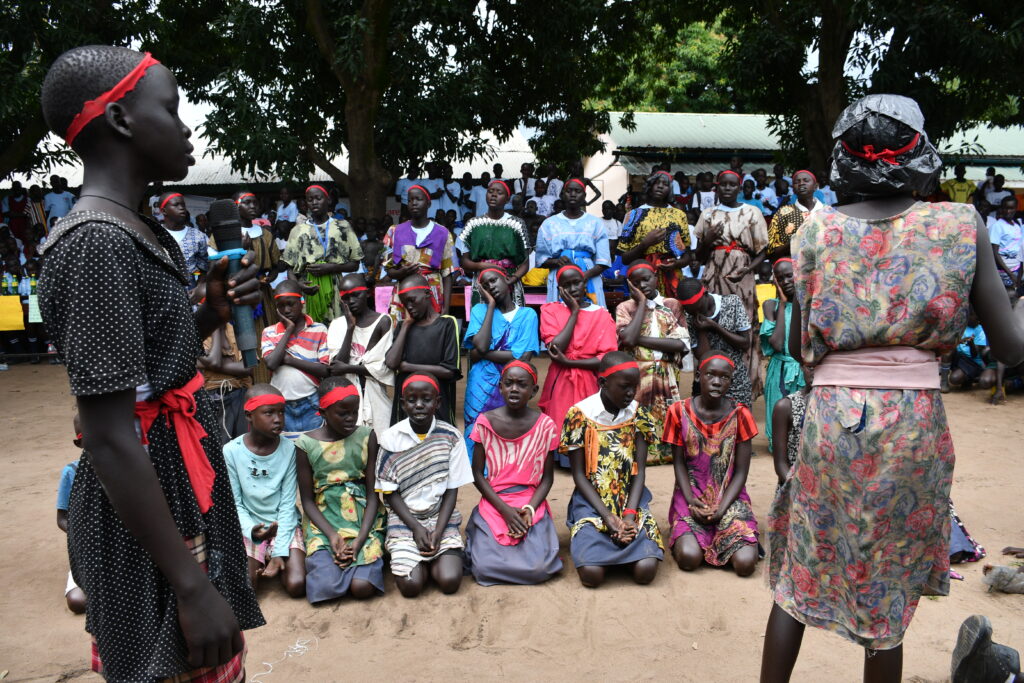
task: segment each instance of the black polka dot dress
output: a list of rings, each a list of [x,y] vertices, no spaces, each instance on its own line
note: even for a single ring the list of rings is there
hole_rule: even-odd
[[[78,396],[107,394],[147,386],[153,398],[186,384],[196,373],[196,359],[203,350],[187,295],[184,259],[172,237],[151,222],[160,250],[114,216],[99,212],[76,212],[59,221],[44,247],[44,263],[39,285],[40,305],[46,327],[65,363],[72,393]],[[79,464],[70,499],[68,545],[73,576],[88,598],[86,629],[96,640],[106,679],[118,681],[150,681],[188,672],[187,651],[178,623],[175,597],[169,583],[123,524],[108,501],[86,451]],[[197,393],[197,419],[209,435],[202,444],[215,473],[212,508],[201,514],[187,475],[173,427],[163,418],[155,420],[148,434],[150,456],[172,515],[184,540],[203,535],[209,579],[233,609],[242,629],[255,628],[265,623],[247,576],[247,563],[211,401],[203,390]]]

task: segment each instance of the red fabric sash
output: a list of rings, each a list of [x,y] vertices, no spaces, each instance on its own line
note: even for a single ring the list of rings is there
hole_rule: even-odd
[[[213,505],[212,494],[215,474],[200,440],[208,434],[195,418],[196,408],[195,393],[204,386],[203,374],[198,373],[183,387],[167,391],[158,399],[135,403],[135,416],[139,419],[141,427],[141,443],[148,446],[148,431],[158,416],[164,414],[169,426],[173,425],[174,430],[177,435],[183,461],[201,513],[206,513]]]

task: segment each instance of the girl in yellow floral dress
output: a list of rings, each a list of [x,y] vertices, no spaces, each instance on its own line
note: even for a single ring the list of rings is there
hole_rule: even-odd
[[[372,429],[367,426],[357,426],[360,399],[355,385],[340,377],[331,377],[322,382],[318,391],[321,413],[325,420],[323,426],[299,436],[296,445],[298,486],[304,512],[303,527],[306,543],[307,598],[311,604],[348,595],[361,600],[383,592],[383,537],[384,519],[374,487],[377,441]]]
[[[571,530],[571,555],[581,581],[586,587],[598,587],[604,580],[607,566],[627,567],[638,584],[648,584],[653,580],[664,554],[660,531],[650,510],[651,494],[645,485],[645,464],[648,444],[661,438],[646,408],[638,406],[634,398],[640,379],[639,367],[629,354],[617,351],[604,355],[599,370],[600,391],[572,406],[565,419],[558,451],[568,455],[575,486],[569,505],[567,523]]]

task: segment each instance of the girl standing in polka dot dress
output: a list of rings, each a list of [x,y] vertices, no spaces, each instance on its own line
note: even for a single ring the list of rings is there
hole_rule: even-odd
[[[230,303],[258,304],[258,282],[246,256],[243,270],[226,283],[227,258],[211,266],[205,302],[194,314],[187,298],[185,262],[175,240],[154,222],[135,212],[151,182],[183,179],[192,163],[190,131],[177,116],[178,93],[174,76],[149,55],[118,47],[88,46],[71,50],[56,59],[43,84],[42,105],[46,121],[83,158],[85,183],[78,204],[49,234],[39,289],[44,321],[65,363],[83,427],[84,446],[69,504],[68,545],[74,579],[88,595],[86,629],[93,637],[93,668],[112,681],[184,680],[229,682],[245,679],[243,631],[265,623],[246,575],[247,563],[211,402],[195,369],[203,338],[230,319]]]

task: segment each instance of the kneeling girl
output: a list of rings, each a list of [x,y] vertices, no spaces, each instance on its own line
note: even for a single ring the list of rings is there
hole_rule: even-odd
[[[529,406],[529,402],[539,389],[537,372],[533,365],[514,359],[502,368],[498,386],[505,405],[478,415],[469,437],[474,444],[472,466],[475,484],[483,497],[467,522],[466,539],[467,564],[480,585],[510,584],[536,584],[545,581],[561,570],[558,539],[546,497],[552,485],[559,431],[550,417]]]
[[[674,558],[681,569],[691,571],[705,563],[715,566],[730,564],[739,576],[748,576],[753,573],[758,558],[757,525],[745,486],[750,464],[752,438],[757,434],[756,424],[749,409],[727,397],[734,369],[734,362],[723,355],[711,355],[702,361],[697,372],[701,394],[671,406],[666,420],[663,441],[672,444],[676,484],[669,515],[671,528],[670,543]]]
[[[384,592],[383,575],[384,518],[374,486],[377,449],[377,438],[369,425],[358,425],[360,414],[360,399],[357,386],[342,377],[330,377],[322,382],[318,390],[319,407],[324,423],[321,427],[298,436],[296,456],[299,492],[305,514],[303,524],[305,538],[306,596],[312,604],[348,595],[354,598],[365,599]]]
[[[275,387],[267,384],[257,384],[248,391],[244,408],[250,431],[224,445],[223,452],[248,559],[249,582],[255,588],[259,579],[279,577],[289,595],[301,598],[305,590],[304,547],[295,500],[296,484],[295,446],[290,440],[281,438],[285,423],[285,399]]]
[[[598,374],[599,391],[569,408],[562,430],[559,451],[568,455],[575,486],[569,505],[567,523],[571,530],[571,555],[582,583],[588,587],[598,587],[604,580],[606,566],[628,566],[636,583],[647,584],[655,578],[659,561],[663,558],[663,544],[657,524],[650,511],[651,493],[645,486],[645,469],[648,444],[659,437],[647,408],[638,406],[634,399],[640,379],[639,367],[629,354],[617,351],[606,354],[600,363]]]
[[[460,532],[461,516],[456,506],[458,488],[473,481],[463,435],[451,424],[434,418],[442,396],[437,380],[430,374],[412,374],[402,383],[400,400],[406,417],[381,434],[376,481],[377,490],[384,494],[388,512],[386,543],[395,582],[404,597],[416,597],[423,591],[429,575],[446,594],[457,592],[463,573],[463,543]]]

